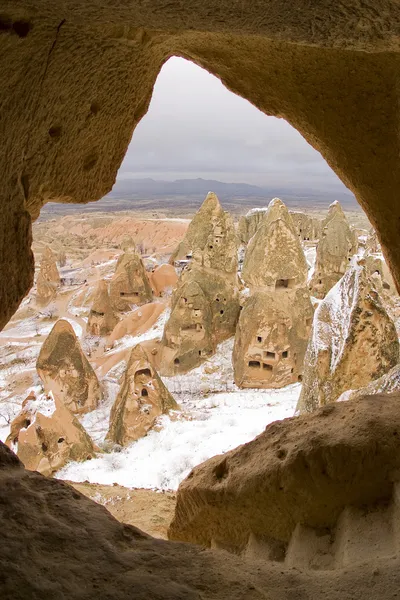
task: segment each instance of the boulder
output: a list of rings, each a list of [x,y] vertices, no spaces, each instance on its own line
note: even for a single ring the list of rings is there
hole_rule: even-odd
[[[179,407],[165,386],[150,362],[144,349],[139,344],[132,349],[118,395],[111,410],[109,427],[107,438],[120,445],[124,446],[146,435],[155,423],[158,417],[172,409],[177,410]]]
[[[11,424],[11,432],[6,441],[7,445],[13,449],[28,470],[37,471],[47,476],[51,476],[69,461],[78,461],[90,459],[94,456],[94,448],[91,439],[77,419],[65,405],[62,401],[50,393],[37,398],[31,394],[23,403],[21,412]]]
[[[279,388],[301,380],[303,369],[303,364],[313,317],[313,309],[307,288],[292,290],[285,290],[280,293],[260,291],[256,292],[245,301],[236,330],[235,341],[232,360],[236,385],[243,388]]]
[[[373,283],[367,274],[364,261],[360,261],[352,266],[341,279],[328,293],[315,312],[312,330],[306,355],[302,389],[297,408],[301,412],[310,412],[328,403],[333,402],[346,390],[362,387],[389,371],[399,361],[399,344],[395,326],[385,309]]]
[[[148,275],[151,287],[155,296],[161,297],[168,294],[172,292],[176,285],[178,281],[178,277],[175,269],[173,265],[167,264],[162,264],[153,269]]]
[[[113,343],[126,335],[137,336],[142,334],[149,330],[157,321],[165,309],[166,308],[164,304],[160,302],[151,302],[137,308],[123,318],[117,324],[107,339],[107,346],[113,345]]]
[[[322,224],[322,233],[317,248],[314,272],[309,285],[311,294],[316,297],[322,299],[344,274],[349,265],[352,256],[356,250],[354,235],[344,214],[340,202],[336,201],[330,205],[328,215]]]
[[[258,551],[258,558],[277,561],[279,568],[292,567],[334,571],[344,567],[353,568],[357,560],[376,560],[378,554],[388,557],[397,551],[390,545],[396,542],[390,526],[384,525],[386,519],[398,518],[397,491],[393,489],[393,481],[399,481],[400,465],[399,441],[400,429],[399,395],[392,397],[384,395],[322,407],[313,414],[286,419],[269,424],[263,433],[252,441],[222,455],[216,456],[196,467],[179,486],[175,515],[169,529],[169,538],[219,548],[253,557]],[[373,505],[382,501],[382,514]]]
[[[134,251],[126,252],[118,259],[115,272],[111,280],[109,288],[111,303],[114,309],[118,311],[127,311],[132,309],[132,306],[145,304],[152,301],[152,291],[141,257]]]
[[[307,281],[308,267],[301,244],[288,211],[283,202],[278,199],[273,199],[270,204],[255,234],[248,244],[243,263],[242,278],[246,285],[252,290],[261,288],[272,291],[281,289],[305,287]]]
[[[118,319],[113,310],[108,292],[108,288],[107,284],[104,280],[100,280],[94,296],[93,302],[89,313],[86,330],[90,335],[104,336],[109,334],[114,328],[118,322]]]
[[[79,341],[71,325],[68,321],[61,319],[56,322],[42,346],[36,365],[37,371],[43,383],[46,392],[50,392],[59,397],[72,412],[78,414],[88,412],[96,408],[101,398],[101,389],[95,373],[80,346]]]

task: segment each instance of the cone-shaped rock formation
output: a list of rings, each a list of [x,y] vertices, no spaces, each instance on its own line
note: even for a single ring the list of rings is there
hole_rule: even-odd
[[[319,239],[321,235],[322,229],[322,221],[316,217],[314,217],[303,212],[297,211],[290,211],[290,215],[298,234],[300,240],[304,242],[309,241],[314,241]]]
[[[312,322],[313,310],[308,290],[304,289],[286,290],[280,293],[259,291],[254,293],[245,303],[241,312],[236,332],[233,359],[235,383],[240,387],[247,388],[279,388],[300,380],[303,372],[303,363]]]
[[[175,268],[170,264],[163,264],[158,266],[149,274],[149,278],[152,289],[155,296],[161,297],[172,292],[176,285],[178,281],[178,277]]]
[[[71,325],[68,321],[62,319],[57,321],[42,346],[37,362],[36,367],[39,375],[47,392],[52,392],[62,400],[67,407],[74,413],[86,413],[96,408],[101,398],[101,392],[99,383],[95,373],[80,346],[79,342]]]
[[[281,200],[275,198],[270,204],[255,234],[251,239],[247,247],[242,270],[242,277],[246,284],[252,289],[260,288],[272,291],[276,289],[292,289],[306,286],[308,268],[302,247],[287,208]]]
[[[40,306],[45,306],[51,302],[56,296],[58,287],[60,283],[60,277],[56,262],[56,258],[52,251],[49,247],[46,247],[42,254],[39,273],[37,279],[36,285],[37,295],[37,301]]]
[[[197,249],[203,251],[212,232],[215,224],[224,212],[220,204],[217,196],[213,192],[209,192],[200,208],[194,216],[189,225],[184,238],[180,243],[172,255],[170,259],[171,264],[179,260],[190,258]]]
[[[141,258],[135,251],[130,251],[123,254],[118,260],[115,272],[111,280],[109,289],[111,302],[114,309],[120,311],[126,311],[131,309],[135,305],[141,305],[152,301],[152,290]]]
[[[92,441],[78,420],[57,396],[50,394],[37,399],[31,394],[23,403],[21,412],[11,424],[11,432],[6,442],[9,447],[15,450],[18,456],[28,470],[37,471],[47,476],[51,476],[68,462],[73,461],[87,460],[94,456],[94,449]]]
[[[132,349],[126,370],[122,382],[121,387],[110,414],[110,423],[107,438],[114,442],[124,446],[144,436],[153,426],[158,417],[172,409],[178,410],[178,406],[149,361],[146,353],[141,346],[137,345]]]
[[[355,251],[353,234],[339,202],[335,201],[329,208],[328,215],[322,225],[322,233],[317,247],[315,267],[312,278],[310,282],[310,290],[312,295],[318,298],[324,298],[327,292],[336,284],[346,271],[350,260]]]
[[[332,288],[315,312],[312,330],[306,356],[302,390],[297,408],[301,412],[310,412],[328,403],[333,402],[346,390],[363,387],[371,381],[381,377],[399,361],[399,342],[394,324],[387,313],[362,261],[349,269],[339,282]]]
[[[92,306],[89,313],[86,330],[90,335],[104,336],[108,335],[113,330],[117,323],[118,319],[113,310],[108,292],[108,288],[107,283],[103,280],[101,280],[98,285],[94,298]]]

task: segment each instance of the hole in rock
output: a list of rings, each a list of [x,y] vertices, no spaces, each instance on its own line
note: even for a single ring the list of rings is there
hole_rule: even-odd
[[[13,23],[12,28],[14,32],[19,36],[17,37],[23,38],[27,37],[28,34],[32,28],[32,24],[28,21],[24,20],[18,20]]]
[[[145,388],[144,387],[141,391],[141,396],[143,397],[147,397],[148,395],[148,390]]]
[[[43,452],[45,452],[49,449],[48,448],[47,444],[43,443],[42,442],[41,447]]]
[[[282,358],[288,358],[289,354],[289,351],[287,350],[285,351],[283,351],[282,354]]]
[[[62,128],[60,125],[51,126],[48,132],[50,137],[53,138],[59,138],[61,134],[62,130]]]
[[[65,438],[63,437],[61,437],[58,439],[58,443],[61,443],[65,441]]]
[[[263,363],[263,369],[267,371],[273,371],[273,366],[267,363]]]
[[[248,364],[249,367],[252,368],[260,368],[261,364],[259,361],[249,361]]]

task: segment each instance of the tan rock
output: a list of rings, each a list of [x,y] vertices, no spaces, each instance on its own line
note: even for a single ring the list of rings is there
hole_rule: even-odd
[[[354,236],[352,232],[339,202],[335,201],[329,208],[328,215],[322,224],[322,233],[317,247],[315,267],[309,286],[312,295],[318,298],[324,298],[327,292],[336,284],[346,271],[349,265],[350,260],[356,249],[354,246],[355,242]]]
[[[161,297],[170,293],[172,293],[173,289],[175,288],[178,281],[178,276],[175,269],[173,265],[167,264],[163,264],[158,266],[152,270],[149,274],[149,280],[155,296]]]
[[[176,411],[179,407],[165,386],[147,357],[146,353],[141,346],[137,345],[132,349],[127,366],[118,395],[111,410],[109,430],[107,436],[109,440],[124,446],[146,435],[153,426],[158,417],[172,409]]]
[[[173,294],[171,312],[170,316],[164,328],[161,348],[162,356],[160,364],[160,372],[164,375],[172,375],[177,373],[186,372],[200,364],[215,351],[215,344],[213,332],[213,315],[209,301],[201,286],[191,277],[187,277]]]
[[[36,284],[36,297],[37,301],[40,306],[46,306],[53,300],[54,300],[57,294],[57,290],[60,284],[60,277],[56,262],[56,258],[51,249],[47,245],[42,254],[40,268]]]
[[[377,253],[382,251],[381,250],[380,244],[376,231],[372,228],[371,228],[368,233],[366,241],[366,253],[369,254],[373,254]]]
[[[322,230],[322,221],[318,218],[312,216],[300,211],[288,211],[291,217],[294,225],[297,231],[300,240],[304,242],[313,241],[319,240]]]
[[[92,306],[89,313],[86,330],[90,335],[103,336],[108,335],[114,328],[118,322],[118,318],[115,314],[113,310],[108,292],[108,288],[107,284],[104,280],[100,280],[94,297]]]
[[[242,277],[247,286],[253,289],[262,288],[270,290],[302,287],[306,286],[308,268],[302,247],[287,208],[281,200],[275,198],[270,204],[255,234],[251,239],[246,250],[242,272]]]
[[[279,569],[295,567],[317,571],[319,576],[323,570],[353,568],[356,560],[375,559],[378,551],[383,559],[391,536],[385,534],[384,523],[396,505],[393,484],[400,467],[400,457],[397,451],[400,420],[398,409],[399,396],[382,396],[365,398],[359,401],[338,403],[318,410],[314,414],[286,419],[269,424],[263,433],[252,441],[222,455],[213,457],[195,468],[179,487],[175,516],[168,531],[171,539],[220,548],[252,558],[256,556],[264,561],[279,561]],[[393,501],[386,514],[373,512],[372,506],[379,501]],[[370,537],[375,526],[367,519],[372,519],[382,536]],[[302,551],[302,557],[296,556],[296,548]],[[371,539],[380,541],[371,545]],[[354,510],[362,505],[363,511]]]
[[[332,288],[315,312],[312,331],[306,355],[302,389],[297,408],[301,412],[310,412],[328,403],[333,402],[346,390],[363,387],[371,381],[379,378],[395,365],[399,359],[399,342],[394,324],[387,313],[362,261],[349,269],[339,282]]]
[[[206,241],[204,248],[197,247],[193,251],[193,261],[207,269],[211,269],[228,273],[232,273],[236,274],[238,266],[238,242],[233,220],[229,213],[221,211],[218,215],[214,216],[212,222],[212,229]]]
[[[198,250],[203,251],[212,232],[215,224],[223,214],[223,210],[220,204],[217,196],[213,192],[209,192],[201,206],[191,221],[183,239],[179,244],[170,258],[170,264],[183,259],[190,258]]]
[[[111,345],[116,341],[126,335],[138,336],[144,333],[150,329],[156,322],[165,309],[165,305],[160,302],[151,302],[135,309],[121,320],[115,327],[107,340],[107,345]]]
[[[264,216],[268,209],[266,206],[262,208],[255,208],[248,211],[246,215],[241,216],[238,223],[238,237],[241,244],[246,245],[256,232]]]
[[[90,438],[78,420],[64,404],[61,400],[50,395],[37,398],[30,396],[24,401],[22,411],[12,422],[10,435],[7,439],[7,445],[16,451],[18,456],[28,470],[37,471],[47,476],[51,476],[68,462],[86,460],[94,457],[94,447]]]
[[[96,375],[81,348],[79,342],[71,325],[68,321],[62,319],[57,321],[42,346],[36,365],[37,370],[46,391],[51,392],[62,400],[71,411],[78,414],[88,412],[96,408],[101,398],[101,389]]]
[[[243,388],[279,388],[302,379],[303,364],[313,317],[313,309],[307,288],[293,290],[285,290],[280,293],[259,291],[250,296],[245,303],[241,312],[236,332],[232,361],[234,368],[234,376],[236,385]]]
[[[132,309],[132,306],[144,304],[152,300],[152,290],[142,261],[139,255],[135,252],[130,251],[123,254],[118,260],[115,272],[111,280],[109,290],[111,302],[114,309],[120,311],[127,311]]]
[[[357,400],[366,396],[375,396],[379,397],[382,394],[398,394],[400,391],[400,366],[398,363],[389,371],[377,379],[372,381],[362,388],[356,389],[350,389],[346,391],[338,398],[338,402],[342,401]]]

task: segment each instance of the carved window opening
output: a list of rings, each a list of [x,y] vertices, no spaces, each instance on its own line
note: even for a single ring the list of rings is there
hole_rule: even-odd
[[[285,359],[289,357],[289,352],[290,351],[286,350],[282,352],[282,358]]]
[[[273,370],[273,366],[267,363],[263,363],[263,370],[264,370],[272,372]]]
[[[258,361],[249,361],[248,364],[249,367],[252,368],[259,368],[261,367],[261,363]]]
[[[146,388],[142,388],[141,392],[141,396],[144,397],[148,397],[148,392]]]

